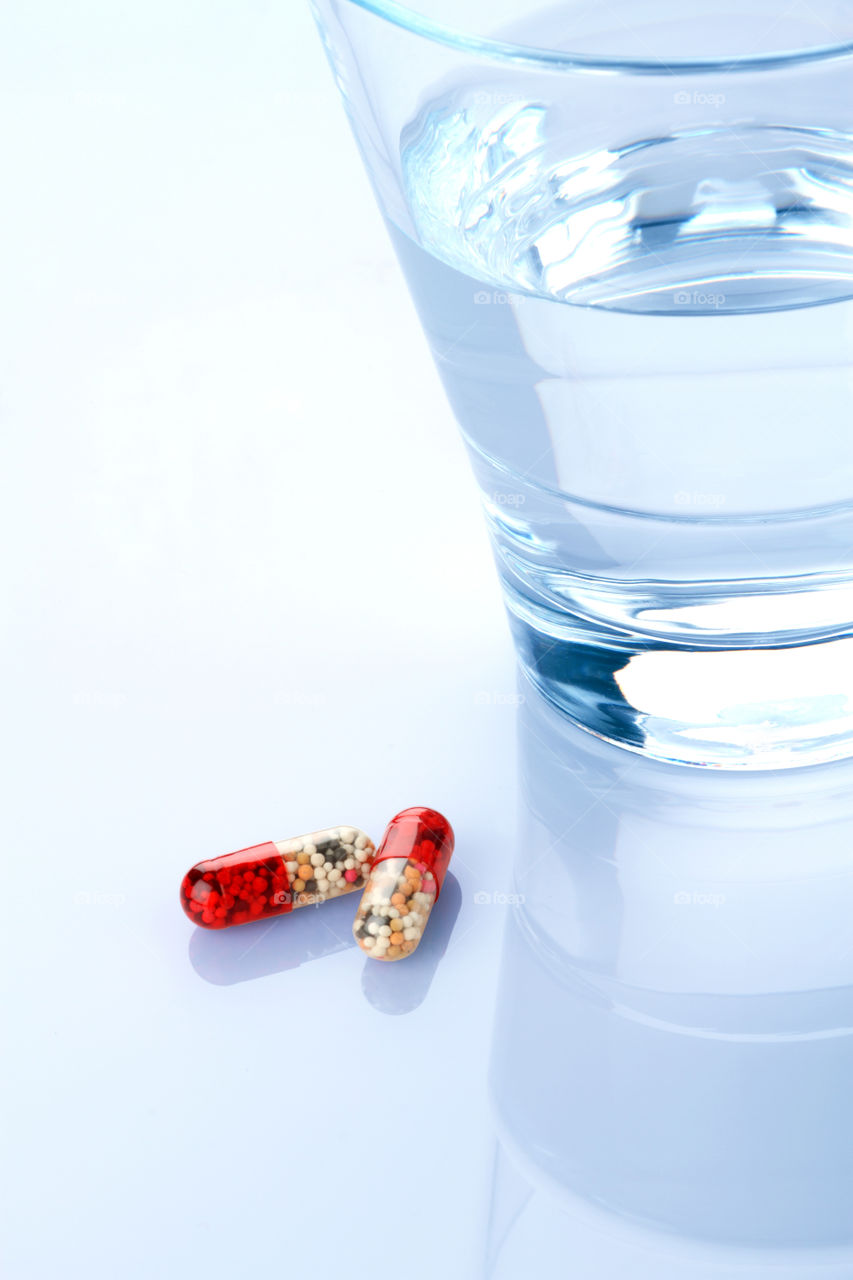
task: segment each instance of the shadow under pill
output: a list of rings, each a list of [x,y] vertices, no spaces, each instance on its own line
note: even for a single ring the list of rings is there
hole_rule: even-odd
[[[409,1014],[420,1006],[428,992],[438,965],[446,951],[462,904],[462,893],[459,883],[452,874],[448,874],[420,944],[413,954],[401,961],[387,962],[366,959],[362,977],[362,988],[367,1001],[379,1012],[392,1015]]]
[[[190,939],[188,953],[191,966],[203,980],[215,985],[231,985],[295,969],[307,963],[357,946],[351,932],[358,895],[353,894],[313,907],[303,907],[289,914],[224,930],[194,929]]]

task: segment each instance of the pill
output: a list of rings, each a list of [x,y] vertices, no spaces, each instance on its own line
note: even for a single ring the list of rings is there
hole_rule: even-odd
[[[437,811],[419,806],[402,811],[392,819],[372,860],[353,930],[358,945],[373,958],[393,961],[412,954],[420,942],[434,904],[438,899],[454,846],[454,834],[447,820]],[[401,918],[405,910],[405,927]]]
[[[328,828],[290,840],[265,843],[196,864],[183,879],[180,892],[181,905],[192,923],[206,928],[219,929],[287,913],[300,907],[319,903],[355,891],[368,875],[375,848],[367,836],[356,851],[356,876],[349,880],[343,873],[344,862],[353,857],[352,846],[353,828]],[[321,865],[331,867],[328,877],[319,875]]]

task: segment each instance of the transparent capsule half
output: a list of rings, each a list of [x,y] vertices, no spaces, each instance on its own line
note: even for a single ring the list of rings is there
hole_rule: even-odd
[[[376,848],[367,835],[357,828],[343,826],[326,829],[283,841],[268,842],[196,864],[183,879],[180,896],[183,909],[192,922],[206,928],[219,929],[287,913],[300,907],[316,904],[364,888]]]
[[[354,923],[354,936],[361,949],[372,958],[389,961],[401,959],[413,953],[419,944],[440,891],[454,847],[454,834],[446,818],[435,810],[414,806],[398,814],[391,820],[373,861]]]

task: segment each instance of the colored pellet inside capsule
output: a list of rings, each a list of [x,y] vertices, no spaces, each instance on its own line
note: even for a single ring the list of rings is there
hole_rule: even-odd
[[[376,848],[365,833],[356,828],[339,827],[326,829],[284,841],[269,842],[196,864],[183,879],[180,896],[184,911],[194,924],[213,929],[225,928],[286,913],[304,906],[318,904],[364,887]]]
[[[450,823],[435,810],[418,807],[402,811],[391,821],[374,859],[354,923],[354,936],[361,949],[372,958],[391,961],[401,959],[413,953],[419,944],[440,891],[453,850],[454,838]]]

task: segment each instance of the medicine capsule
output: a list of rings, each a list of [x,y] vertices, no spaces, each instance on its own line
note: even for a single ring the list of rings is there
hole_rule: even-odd
[[[422,807],[413,807],[398,814],[392,819],[374,858],[352,930],[358,944],[372,959],[397,960],[411,954],[418,946],[440,891],[454,847],[454,836],[448,821],[437,811]]]
[[[288,913],[297,908],[322,902],[357,890],[364,886],[376,848],[363,831],[346,826],[326,829],[293,839],[262,844],[196,864],[183,879],[180,896],[183,909],[193,923],[207,928],[218,929]]]

